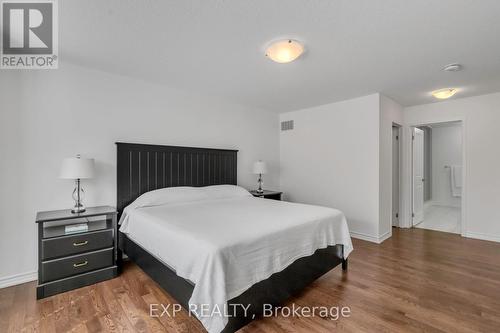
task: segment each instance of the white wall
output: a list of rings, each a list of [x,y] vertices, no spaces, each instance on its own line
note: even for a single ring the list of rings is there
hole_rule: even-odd
[[[444,166],[458,165],[462,165],[462,130],[460,122],[459,124],[435,127],[432,128],[432,164],[432,200],[433,204],[456,207],[460,207],[461,198],[452,196],[451,187],[451,169]]]
[[[371,95],[341,102],[281,114],[281,121],[294,120],[294,130],[281,132],[280,141],[280,156],[281,168],[280,177],[281,189],[285,194],[287,200],[320,205],[336,208],[345,212],[352,236],[378,241],[379,231],[379,141],[379,94]]]
[[[332,104],[281,114],[280,121],[295,120],[295,130],[281,132],[280,140],[281,186],[288,200],[332,207],[342,210],[346,215],[352,236],[379,243],[391,236],[392,188],[392,123],[403,124],[402,107],[388,97],[378,94],[371,95]]]
[[[384,95],[380,95],[380,130],[379,134],[380,148],[380,159],[379,176],[380,182],[379,191],[380,195],[379,204],[380,205],[379,212],[379,238],[382,240],[392,236],[392,183],[393,179],[392,174],[392,169],[393,165],[392,160],[393,156],[392,135],[392,128],[393,124],[403,125],[403,108],[397,103]],[[404,209],[402,206],[400,209]]]
[[[465,235],[469,237],[500,241],[500,212],[498,208],[500,201],[500,178],[498,174],[500,163],[500,155],[498,146],[500,142],[500,93],[485,95],[405,108],[404,112],[405,122],[409,125],[443,122],[457,120],[464,120],[463,143],[465,147],[466,161],[464,165],[465,179],[464,205],[462,209],[465,217],[464,221]]]
[[[62,209],[71,207],[73,182],[57,179],[62,158],[79,154],[96,159],[97,177],[83,183],[87,192],[86,205],[116,205],[115,141],[239,149],[238,170],[238,183],[249,188],[255,188],[256,178],[251,172],[252,162],[261,158],[269,163],[270,172],[265,179],[267,188],[278,189],[279,155],[279,138],[278,115],[261,110],[241,106],[217,99],[195,95],[129,78],[86,69],[61,62],[60,69],[51,71],[2,71],[0,78],[0,135],[1,177],[0,198],[0,285],[32,278],[37,266],[35,212],[41,210]]]
[[[8,275],[21,274],[20,279],[27,275],[29,280],[34,279],[34,258],[30,255],[25,255],[24,251],[26,247],[31,250],[36,248],[37,244],[35,238],[35,222],[23,223],[24,180],[23,155],[22,150],[25,143],[22,133],[22,119],[20,111],[20,107],[24,92],[20,88],[22,79],[12,71],[3,70],[0,76],[0,288],[2,284],[2,278]]]

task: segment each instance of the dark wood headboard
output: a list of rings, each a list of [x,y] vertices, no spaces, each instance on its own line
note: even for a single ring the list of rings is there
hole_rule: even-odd
[[[117,142],[117,207],[119,214],[128,205],[143,193],[157,189],[168,187],[183,186],[203,186],[223,184],[237,184],[237,150],[186,147],[140,144]]]

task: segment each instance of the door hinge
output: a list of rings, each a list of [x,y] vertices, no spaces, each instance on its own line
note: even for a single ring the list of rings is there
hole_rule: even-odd
[[[396,216],[397,219],[399,217],[399,213],[396,213],[395,217]]]
[[[412,213],[412,217],[415,217],[415,213]]]
[[[399,140],[399,136],[396,136],[396,140]]]
[[[413,134],[412,136],[412,140],[415,140],[415,136]]]

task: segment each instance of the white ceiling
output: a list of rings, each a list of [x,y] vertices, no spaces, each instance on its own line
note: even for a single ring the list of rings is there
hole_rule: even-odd
[[[500,0],[420,0],[416,1],[396,0],[181,0],[174,1],[158,0],[65,0],[59,2],[60,60],[139,78],[186,90],[223,97],[239,103],[277,111],[289,111],[378,92],[382,92],[405,106],[433,102],[429,91],[450,86],[461,88],[454,98],[500,91]],[[264,57],[264,44],[278,37],[295,38],[304,42],[308,51],[298,61],[288,64],[277,64]],[[451,73],[441,71],[442,66],[458,61],[465,66],[463,72]]]

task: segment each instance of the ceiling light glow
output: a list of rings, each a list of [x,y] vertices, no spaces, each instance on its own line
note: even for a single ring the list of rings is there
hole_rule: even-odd
[[[444,88],[446,89],[442,89],[434,91],[432,93],[433,96],[438,99],[446,99],[451,97],[457,93],[457,89],[453,88]]]
[[[272,43],[266,50],[266,56],[272,60],[279,63],[288,63],[293,61],[299,57],[304,51],[304,46],[300,42],[290,39],[286,39],[288,40],[283,40]]]

